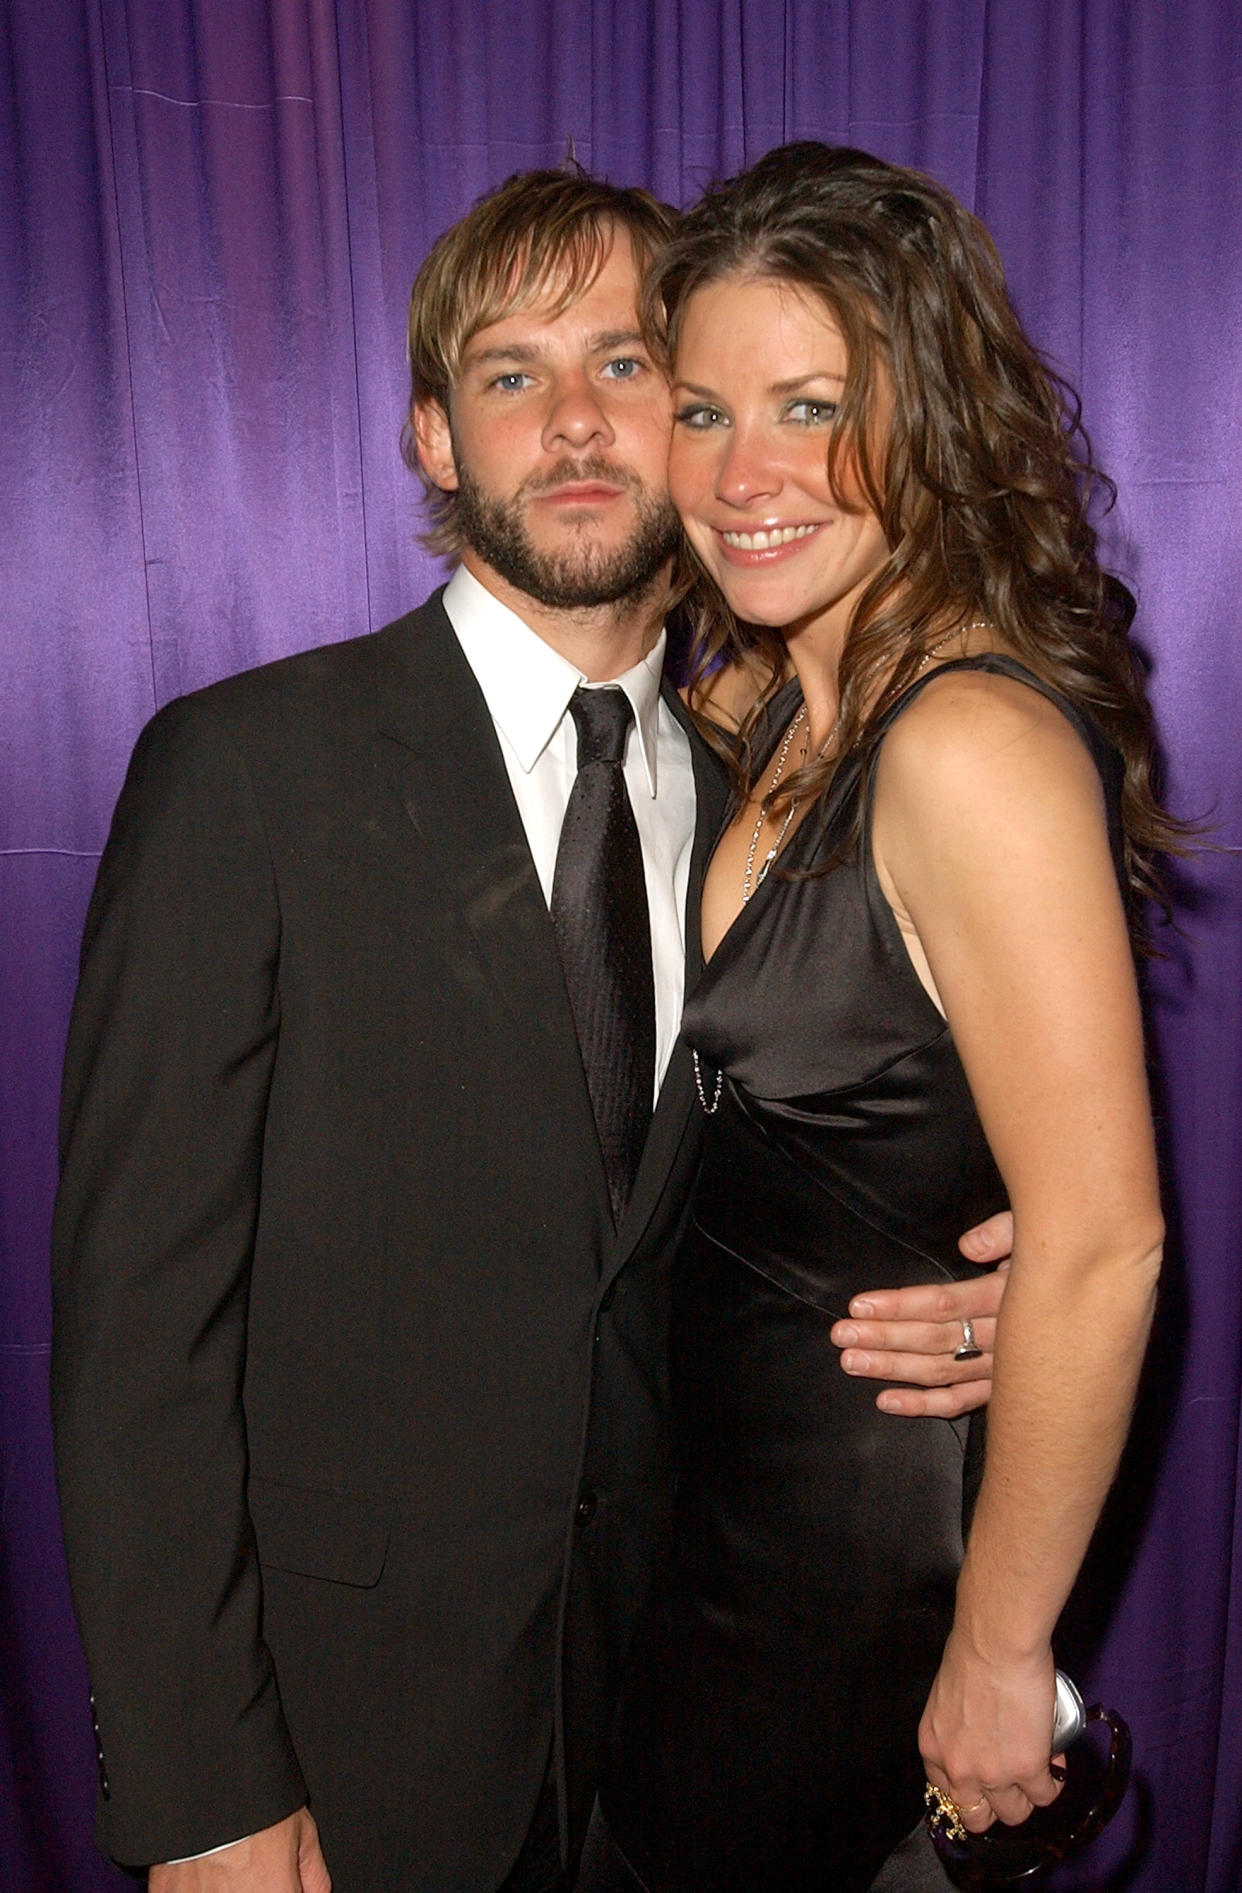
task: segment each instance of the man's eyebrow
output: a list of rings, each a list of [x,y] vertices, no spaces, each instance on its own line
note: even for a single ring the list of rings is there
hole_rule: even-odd
[[[591,338],[589,345],[591,352],[609,352],[621,348],[645,347],[644,337],[639,329],[629,329],[603,332]]]
[[[531,345],[512,343],[474,351],[468,347],[465,353],[464,365],[470,366],[500,362],[536,362],[539,358],[539,351]]]
[[[540,348],[532,344],[516,341],[474,350],[469,344],[464,352],[463,365],[470,367],[504,362],[533,363],[542,359]],[[608,353],[621,348],[644,348],[645,344],[641,331],[636,328],[601,332],[587,339],[588,353]]]

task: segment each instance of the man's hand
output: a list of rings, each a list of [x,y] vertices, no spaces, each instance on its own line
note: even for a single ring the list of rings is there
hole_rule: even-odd
[[[305,1807],[278,1823],[217,1852],[196,1859],[152,1866],[149,1877],[149,1893],[331,1893],[331,1881],[321,1852],[315,1822]]]
[[[851,1375],[910,1383],[914,1386],[885,1388],[876,1398],[879,1409],[904,1416],[956,1416],[985,1404],[990,1396],[995,1319],[1003,1299],[1008,1259],[1013,1246],[1013,1220],[1010,1212],[1002,1212],[963,1235],[958,1246],[969,1260],[984,1265],[1001,1262],[996,1271],[973,1281],[864,1293],[850,1300],[848,1319],[834,1323],[830,1337],[842,1350],[842,1368]],[[963,1320],[970,1320],[981,1358],[958,1362],[954,1353],[963,1343]]]

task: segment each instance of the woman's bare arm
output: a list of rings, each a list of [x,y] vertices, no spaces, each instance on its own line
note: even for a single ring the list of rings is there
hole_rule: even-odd
[[[952,672],[927,689],[886,740],[877,777],[874,846],[882,883],[945,1010],[1014,1211],[1015,1251],[997,1338],[986,1472],[958,1588],[955,1624],[922,1724],[921,1740],[929,1774],[964,1807],[984,1798],[967,1825],[1018,1819],[1056,1792],[1047,1768],[1052,1709],[1051,1633],[1076,1575],[1122,1448],[1150,1317],[1162,1235],[1139,1011],[1128,938],[1109,851],[1099,776],[1077,735],[1054,707],[1021,684],[992,676]]]

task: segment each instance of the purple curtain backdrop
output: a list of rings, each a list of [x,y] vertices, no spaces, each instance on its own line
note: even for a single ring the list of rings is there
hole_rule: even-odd
[[[1218,843],[1242,842],[1238,496],[1242,481],[1242,29],[1230,0],[522,0],[9,0],[0,11],[0,516],[5,616],[0,653],[0,1099],[0,1415],[0,1882],[8,1893],[103,1893],[130,1885],[95,1855],[90,1837],[94,1771],[85,1689],[59,1550],[46,1409],[47,1259],[58,1072],[82,913],[130,745],[152,709],[180,691],[296,648],[365,631],[418,601],[439,575],[416,548],[416,488],[396,455],[404,393],[403,312],[410,276],[437,232],[510,171],[576,154],[592,167],[684,203],[704,184],[790,136],[846,141],[933,172],[980,212],[993,230],[1032,334],[1080,387],[1097,452],[1121,491],[1103,534],[1110,563],[1134,586],[1175,807],[1212,818]],[[1168,1287],[1135,1444],[1066,1637],[1093,1688],[1128,1712],[1136,1738],[1138,1791],[1073,1887],[1232,1893],[1242,1884],[1242,1566],[1236,1556],[1242,1332],[1240,1095],[1242,898],[1234,853],[1201,854],[1178,883],[1183,934],[1148,982],[1173,1225]]]

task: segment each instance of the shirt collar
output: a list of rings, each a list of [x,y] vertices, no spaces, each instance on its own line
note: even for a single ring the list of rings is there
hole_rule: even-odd
[[[460,565],[444,591],[443,605],[485,699],[493,721],[505,737],[524,772],[530,774],[561,722],[576,687],[589,684],[584,675],[487,589],[472,573]],[[647,786],[653,799],[657,791],[657,725],[666,634],[662,631],[651,651],[634,667],[609,683],[623,690],[632,704]]]

